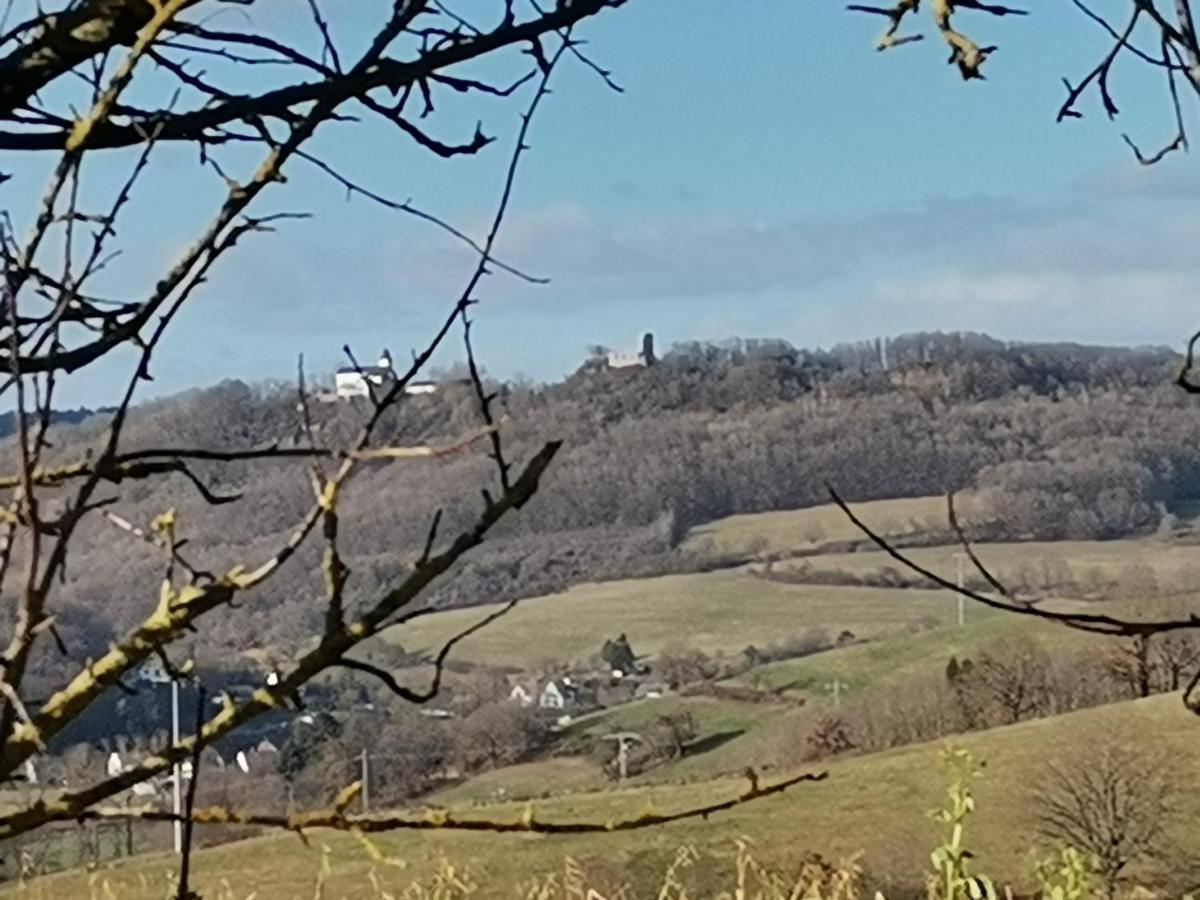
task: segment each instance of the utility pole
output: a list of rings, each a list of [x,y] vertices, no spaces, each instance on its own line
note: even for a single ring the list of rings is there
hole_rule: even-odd
[[[843,688],[850,686],[846,683],[836,678],[825,686],[832,693],[833,703],[835,710],[840,707],[840,695]]]
[[[627,780],[628,748],[631,744],[642,742],[639,734],[631,732],[622,732],[604,736],[604,740],[616,741],[618,750],[618,763],[619,781],[623,783]]]
[[[362,810],[364,814],[369,813],[370,809],[370,766],[369,751],[365,746],[361,752],[360,761],[361,772],[360,777],[362,788],[361,799],[362,797]]]
[[[173,767],[174,853],[179,856],[182,852],[183,846],[181,815],[182,811],[182,775],[181,762],[177,760]],[[180,740],[179,683],[176,678],[171,678],[172,747],[178,747]]]
[[[957,552],[953,555],[957,563],[957,585],[958,589],[957,600],[957,623],[960,628],[965,624],[965,598],[962,592],[965,586],[964,563],[966,556],[963,552]]]
[[[167,670],[156,662],[142,665],[137,676],[143,681],[157,685],[169,682],[171,695],[171,739],[173,747],[177,747],[180,741],[179,700],[179,676]],[[176,855],[181,855],[183,848],[182,809],[182,767],[180,761],[176,761],[172,768],[173,806],[174,816],[173,823],[174,851]]]

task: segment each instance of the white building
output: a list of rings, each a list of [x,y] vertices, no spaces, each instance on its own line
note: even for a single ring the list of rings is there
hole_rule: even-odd
[[[371,396],[371,389],[375,390],[377,396],[398,379],[390,353],[385,348],[376,364],[372,366],[352,367],[343,367],[337,370],[335,377],[334,399],[367,398]],[[404,387],[404,393],[408,395],[423,395],[436,393],[441,385],[438,381],[423,380],[407,382]]]
[[[385,348],[376,366],[342,367],[335,373],[335,393],[338,398],[347,399],[362,397],[370,397],[372,388],[380,389],[396,378],[390,354]]]
[[[521,684],[517,684],[512,687],[509,696],[510,700],[518,703],[523,707],[528,707],[533,705],[534,701],[533,695],[527,687]]]
[[[539,707],[543,709],[564,709],[566,704],[566,698],[562,689],[560,689],[556,682],[551,681],[545,687],[541,693],[539,699]]]

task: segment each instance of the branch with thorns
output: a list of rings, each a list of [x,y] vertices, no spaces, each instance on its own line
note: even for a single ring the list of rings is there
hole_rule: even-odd
[[[203,749],[267,712],[294,704],[310,679],[336,666],[359,670],[417,704],[437,694],[452,647],[499,614],[450,639],[435,657],[429,687],[411,691],[354,658],[353,651],[382,630],[433,612],[419,603],[430,588],[535,494],[561,443],[548,439],[516,465],[504,450],[505,415],[476,358],[471,311],[485,277],[500,270],[531,283],[544,282],[497,258],[494,245],[508,210],[535,114],[562,58],[576,59],[617,89],[608,72],[582,53],[575,26],[626,0],[572,0],[522,16],[505,0],[500,25],[481,30],[429,0],[381,0],[383,18],[357,54],[340,41],[319,0],[308,0],[308,15],[322,45],[314,57],[248,23],[220,30],[188,19],[203,0],[79,0],[60,13],[41,13],[0,36],[0,152],[59,156],[26,237],[20,238],[7,211],[0,218],[0,371],[17,407],[14,464],[0,480],[4,534],[0,543],[0,588],[22,562],[15,625],[0,660],[0,778],[10,775],[67,729],[109,689],[121,689],[140,666],[157,658],[176,674],[192,669],[190,662],[172,665],[168,654],[186,634],[198,633],[212,613],[255,602],[251,593],[281,572],[307,544],[323,542],[325,619],[294,661],[244,699],[223,698],[217,712],[199,707],[195,732],[115,775],[0,812],[0,836],[16,836],[55,822],[102,816],[103,804],[134,785],[190,760],[194,772],[184,816],[189,825],[208,821],[194,805],[194,779]],[[358,433],[343,446],[316,442],[302,363],[297,377],[306,446],[261,445],[240,449],[165,446],[129,450],[127,432],[140,387],[151,378],[157,350],[179,315],[235,246],[304,214],[253,212],[256,201],[288,180],[285,171],[297,159],[313,164],[351,193],[431,224],[468,247],[476,260],[466,285],[411,366],[378,389]],[[481,125],[461,144],[441,139],[428,119],[445,99],[466,95],[495,103],[513,96],[532,84],[490,228],[480,240],[409,201],[397,202],[349,177],[311,147],[317,130],[352,126],[365,113],[396,125],[408,151],[446,160],[478,154],[493,144]],[[451,536],[440,538],[441,512],[433,517],[420,558],[376,596],[348,600],[349,570],[342,500],[364,468],[468,454],[483,443],[497,473],[473,521]],[[106,522],[164,556],[165,570],[154,609],[95,659],[66,668],[52,690],[34,702],[24,689],[31,656],[47,634],[62,648],[51,603],[81,523],[101,512]],[[183,478],[210,504],[235,503],[241,494],[213,489],[206,468],[261,460],[308,465],[313,479],[313,502],[263,561],[216,566],[182,555],[184,522],[170,509],[144,528],[135,517],[108,509],[130,483]],[[114,297],[96,286],[118,255],[113,245],[140,183],[165,142],[190,143],[204,172],[216,172],[223,187],[210,219],[148,291],[130,298]],[[441,444],[383,441],[381,424],[406,398],[406,388],[460,327],[479,425]],[[66,374],[83,371],[121,349],[133,351],[134,365],[92,453],[56,459],[49,453],[55,387]],[[130,147],[131,164],[107,207],[96,208],[81,184],[84,159]],[[459,71],[466,64],[508,51],[528,54],[529,72],[497,85]],[[131,88],[148,68],[173,91],[168,103],[141,109]],[[268,64],[284,83],[248,95],[244,72]],[[260,153],[254,168],[242,175],[225,147]],[[40,505],[50,494],[65,510],[51,520]],[[187,894],[189,855],[185,852],[179,894]],[[321,813],[310,813],[305,827],[321,827]],[[379,824],[351,822],[360,831],[384,827]],[[786,783],[741,799],[782,791]],[[331,815],[347,821],[340,801]]]
[[[419,818],[410,814],[351,814],[346,811],[361,790],[361,783],[355,782],[340,793],[332,808],[284,815],[251,813],[223,807],[194,808],[190,820],[197,824],[258,826],[294,832],[302,837],[310,830],[325,829],[362,834],[372,834],[399,831],[456,831],[498,833],[529,833],[549,835],[599,834],[642,830],[668,824],[710,817],[752,802],[781,794],[797,785],[825,781],[827,773],[803,773],[771,783],[761,784],[752,769],[748,771],[750,786],[734,797],[672,812],[645,812],[634,817],[601,821],[550,821],[538,819],[531,803],[516,819],[457,818],[449,809],[429,809]],[[78,821],[118,821],[173,822],[184,818],[165,811],[116,807],[101,807],[83,812]]]
[[[1081,118],[1080,102],[1093,87],[1098,94],[1102,109],[1111,121],[1120,114],[1112,90],[1113,70],[1120,59],[1127,56],[1164,73],[1172,112],[1173,136],[1152,152],[1145,152],[1127,133],[1120,136],[1141,165],[1153,166],[1175,151],[1188,149],[1188,141],[1180,92],[1180,81],[1200,97],[1200,49],[1191,8],[1191,0],[1175,0],[1173,18],[1159,10],[1152,0],[1128,0],[1127,23],[1119,29],[1084,0],[1071,0],[1075,7],[1113,41],[1098,62],[1079,80],[1062,79],[1067,93],[1056,114],[1057,121]],[[982,67],[997,46],[981,46],[953,25],[954,18],[960,11],[977,11],[996,17],[1028,15],[1027,10],[982,0],[929,0],[935,26],[950,50],[949,64],[955,64],[964,80],[983,79]],[[899,0],[889,7],[857,3],[846,6],[850,11],[885,17],[889,23],[875,45],[879,51],[923,40],[921,32],[901,33],[902,28],[919,14],[921,0]],[[1145,51],[1135,39],[1142,30],[1153,34],[1158,53]]]

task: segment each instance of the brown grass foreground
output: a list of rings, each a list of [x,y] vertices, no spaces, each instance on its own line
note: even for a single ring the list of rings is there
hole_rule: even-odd
[[[351,836],[314,831],[306,844],[293,835],[273,835],[200,852],[195,859],[197,889],[208,898],[279,900],[311,896],[319,879],[326,898],[458,896],[437,891],[451,869],[481,897],[514,897],[553,876],[556,891],[563,888],[564,859],[586,875],[586,885],[609,897],[625,886],[628,897],[656,896],[664,874],[683,846],[697,851],[688,867],[688,881],[707,898],[732,890],[738,867],[737,841],[743,840],[763,866],[793,877],[810,852],[835,860],[859,857],[871,882],[892,894],[919,886],[939,831],[926,813],[944,802],[945,783],[938,770],[940,742],[839,761],[829,767],[829,779],[703,820],[635,833],[556,837],[429,832],[374,836],[371,849]],[[1172,696],[1162,696],[964,736],[956,742],[992,763],[975,790],[982,814],[971,826],[978,868],[1015,887],[1029,887],[1030,853],[1034,847],[1033,780],[1044,763],[1099,736],[1123,732],[1153,737],[1156,748],[1184,773],[1200,764],[1196,719]],[[76,872],[39,879],[4,895],[50,900],[95,896],[134,900],[158,900],[165,894],[175,863],[169,855],[155,854],[93,873]],[[536,805],[538,818],[621,819],[648,809],[662,813],[740,793],[745,783],[733,780],[578,795]],[[1183,793],[1180,798],[1182,821],[1200,824],[1200,798]],[[518,815],[521,807],[494,807],[486,816]],[[1189,847],[1200,832],[1190,824],[1180,843]]]

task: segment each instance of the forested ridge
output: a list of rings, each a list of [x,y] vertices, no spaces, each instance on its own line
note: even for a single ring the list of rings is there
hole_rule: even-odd
[[[1152,530],[1175,508],[1200,494],[1200,415],[1172,383],[1179,359],[1168,350],[1001,343],[978,335],[917,334],[877,343],[806,352],[776,340],[679,345],[649,369],[611,370],[590,362],[559,383],[499,385],[509,455],[518,460],[548,438],[565,442],[541,493],[439,585],[428,603],[470,605],[548,592],[582,581],[674,571],[720,563],[679,542],[691,527],[733,513],[795,508],[827,502],[827,483],[853,501],[981,489],[1002,538],[1105,538]],[[141,527],[172,508],[191,563],[217,573],[274,555],[313,499],[307,464],[274,460],[194,467],[194,472],[214,495],[243,495],[237,503],[211,505],[183,475],[141,483],[107,511]],[[453,534],[467,523],[476,489],[494,475],[481,451],[372,469],[353,482],[341,506],[341,551],[351,569],[348,598],[370,597],[396,583],[422,551],[434,513],[443,509],[442,534]],[[91,657],[154,607],[165,568],[164,554],[96,515],[73,547],[59,629],[73,656]],[[125,447],[248,447],[307,443],[295,385],[225,383],[139,406],[125,432]],[[195,654],[214,661],[255,645],[286,655],[303,635],[319,631],[324,608],[317,547],[310,547],[258,592],[213,624]],[[407,445],[452,440],[480,426],[471,388],[448,381],[439,393],[407,398],[384,422],[386,441]],[[310,403],[315,439],[324,446],[344,447],[367,412],[363,405]],[[53,429],[53,461],[79,460],[104,432],[105,417]]]

